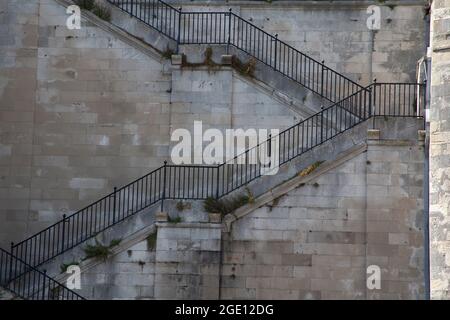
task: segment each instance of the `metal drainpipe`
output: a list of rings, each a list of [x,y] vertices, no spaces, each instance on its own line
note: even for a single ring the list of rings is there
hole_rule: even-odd
[[[425,90],[424,98],[421,102],[420,96],[422,93],[418,89],[419,95],[417,102],[417,114],[420,115],[420,104],[423,103],[424,130],[426,130],[426,134],[424,142],[424,146],[423,185],[423,229],[424,239],[423,243],[424,251],[424,257],[423,268],[425,292],[424,299],[429,301],[430,297],[430,275],[429,252],[429,137],[429,128],[427,120],[427,114],[426,110],[429,106],[428,101],[428,78],[427,56],[420,59],[417,63],[416,83],[425,83],[424,91]]]
[[[424,115],[424,121],[426,133],[424,144],[425,153],[424,170],[424,238],[424,264],[425,296],[425,300],[430,300],[431,296],[431,287],[430,282],[431,278],[430,267],[430,249],[429,226],[429,191],[430,181],[429,177],[430,171],[429,155],[430,139],[430,132],[429,117],[428,119],[430,105],[431,89],[431,26],[430,15],[426,16],[425,23],[427,50],[427,54],[422,65],[425,67],[424,74],[426,81],[426,92],[424,104],[425,104]]]
[[[420,83],[426,80],[424,103],[424,121],[426,133],[424,144],[424,166],[423,193],[424,207],[423,222],[424,244],[424,270],[425,300],[430,300],[430,251],[429,228],[429,175],[430,171],[429,156],[429,131],[428,110],[430,105],[429,101],[430,93],[429,86],[430,88],[430,75],[431,71],[430,64],[429,55],[419,60],[418,67],[417,82]],[[422,67],[424,68],[422,73]]]
[[[423,230],[424,234],[424,269],[425,291],[425,300],[430,300],[430,251],[429,244],[430,246],[429,235],[429,140],[428,127],[427,132],[425,139],[425,144],[424,148],[425,150],[424,173],[423,187],[424,191],[424,226]]]

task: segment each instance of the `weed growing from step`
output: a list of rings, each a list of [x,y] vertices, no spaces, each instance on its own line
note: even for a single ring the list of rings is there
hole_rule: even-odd
[[[114,239],[112,240],[111,241],[109,247],[112,248],[119,245],[122,241],[122,239]]]
[[[69,263],[64,263],[60,265],[60,269],[61,273],[65,273],[69,267],[75,265],[79,265],[79,262],[75,261],[73,261]]]
[[[94,9],[95,5],[95,0],[74,0],[74,3],[80,7],[82,9],[90,11]]]
[[[234,55],[233,54],[231,64],[234,69],[235,69],[242,75],[253,77],[254,77],[254,73],[256,69],[256,59],[252,57],[246,62],[242,62],[239,58]]]
[[[168,216],[168,222],[171,223],[175,223],[173,224],[180,223],[183,221],[181,217],[179,216],[178,216],[174,218],[170,218],[172,217]]]
[[[275,200],[274,198],[271,204],[266,206],[270,207],[269,208],[270,213],[273,209],[273,208],[277,206],[282,196],[278,196],[280,197],[276,197]]]
[[[204,61],[199,63],[195,63],[187,62],[187,58],[185,54],[182,55],[182,67],[192,67],[207,66],[209,71],[213,71],[218,69],[221,65],[214,62],[212,58],[213,56],[213,49],[210,47],[206,47],[204,54]],[[242,75],[247,76],[254,77],[254,73],[256,69],[256,59],[252,57],[246,62],[242,62],[237,56],[232,56],[231,66],[236,70]],[[163,51],[162,55],[164,56],[165,54]]]
[[[212,197],[208,197],[204,202],[204,208],[206,212],[211,213],[221,213],[222,217],[226,215],[247,204],[254,202],[254,198],[249,188],[246,188],[246,194],[244,194],[226,199],[216,199]]]
[[[91,12],[101,19],[106,21],[109,22],[111,21],[111,12],[110,8],[104,5],[95,3],[95,0],[75,0],[74,3],[80,7],[80,8]]]
[[[120,244],[121,240],[122,239],[112,239],[109,246],[106,246],[102,245],[97,239],[95,245],[87,245],[84,250],[86,254],[86,255],[85,259],[94,258],[99,258],[105,260],[109,257],[112,253],[111,249],[116,246]]]
[[[92,13],[93,13],[98,17],[103,20],[109,22],[111,21],[111,12],[110,8],[104,5],[95,4],[93,10],[92,8]]]
[[[324,161],[318,161],[299,172],[299,176],[304,177],[310,174],[318,168]]]
[[[185,210],[191,209],[191,203],[187,202],[179,201],[176,205],[176,209],[181,212]]]
[[[63,291],[62,288],[63,290],[62,286],[58,285],[54,287],[50,290],[50,300],[59,300],[59,299],[61,295],[61,291]]]
[[[165,50],[161,52],[161,55],[166,59],[171,59],[172,55],[176,52],[168,46],[167,46]]]
[[[157,230],[155,230],[155,231],[149,234],[146,239],[147,243],[147,249],[150,251],[154,251],[156,249],[157,239]]]
[[[207,47],[205,50],[204,54],[204,58],[203,62],[197,63],[195,63],[187,62],[187,57],[183,53],[182,58],[182,67],[192,67],[207,66],[209,72],[212,71],[216,70],[221,67],[220,66],[220,65],[213,61],[212,57],[213,55],[213,50],[211,47]]]

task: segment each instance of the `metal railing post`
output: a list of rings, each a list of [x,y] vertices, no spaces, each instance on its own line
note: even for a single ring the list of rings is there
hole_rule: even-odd
[[[275,34],[275,45],[274,60],[274,68],[276,71],[277,67],[277,48],[278,38],[278,34]]]
[[[134,4],[134,0],[130,0],[131,2],[131,6],[130,15],[133,16],[133,10]]]
[[[323,117],[324,111],[321,111],[320,115],[321,113],[321,139],[320,141],[322,144],[323,140]]]
[[[272,139],[272,134],[269,134],[269,138],[268,140],[269,144],[268,148],[269,158],[270,159],[269,164],[269,168],[271,167],[272,157],[272,145],[271,147]]]
[[[376,77],[373,81],[373,86],[372,97],[373,95],[372,103],[372,107],[371,114],[372,116],[376,116],[377,115],[377,111],[375,110],[376,106],[376,91],[377,81]]]
[[[227,50],[227,54],[229,54],[229,50],[231,43],[231,29],[232,13],[232,8],[229,8],[229,12],[228,14],[229,18],[228,33]]]
[[[178,21],[178,29],[177,42],[176,53],[179,54],[179,49],[181,38],[181,25],[182,17],[181,19],[182,13],[182,7],[179,8]]]
[[[219,199],[219,187],[220,181],[219,183],[220,169],[220,165],[217,165],[217,175],[216,180],[217,184],[216,195],[216,199]]]
[[[10,268],[8,281],[10,281],[12,279],[13,265],[13,256],[14,256],[13,254],[14,242],[11,242],[10,245],[11,245],[10,248]]]
[[[62,227],[63,225],[62,235],[61,252],[64,252],[65,242],[65,228],[66,218],[66,214],[63,214]]]
[[[42,300],[45,300],[45,290],[46,280],[47,270],[43,270],[43,276],[42,291]]]
[[[164,161],[163,174],[163,178],[162,189],[163,187],[162,194],[161,211],[162,212],[164,212],[164,204],[166,189],[166,177],[167,161]]]
[[[369,86],[369,97],[368,114],[368,118],[371,118],[373,113],[372,108],[372,86]]]
[[[427,97],[427,79],[424,79],[423,82],[423,100],[422,111],[422,115],[424,119],[425,129],[426,127],[426,115]],[[420,113],[419,113],[416,115],[420,117]],[[420,107],[420,103],[419,101],[419,105]]]
[[[117,187],[114,187],[113,198],[113,224],[115,224],[116,220],[116,199]]]
[[[322,63],[321,80],[321,96],[324,97],[323,92],[324,94],[324,76],[325,64],[324,66],[325,61],[323,60],[322,59]]]

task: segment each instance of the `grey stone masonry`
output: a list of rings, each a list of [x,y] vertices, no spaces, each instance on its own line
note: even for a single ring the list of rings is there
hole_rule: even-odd
[[[174,223],[166,222],[168,223],[157,223],[158,231],[157,237],[156,258],[155,295],[155,299],[219,299],[219,286],[221,238],[221,223],[190,223],[186,222]]]
[[[230,8],[237,14],[272,35],[278,34],[279,39],[319,61],[325,60],[325,64],[359,83],[367,85],[375,78],[380,82],[407,82],[416,80],[415,63],[426,53],[426,42],[428,30],[424,9],[428,2],[427,0],[406,1],[391,1],[385,4],[380,1],[276,1],[269,3],[262,1],[191,1],[169,0],[176,7],[182,6],[184,11],[226,11]],[[369,9],[373,4],[380,9],[380,30],[372,30],[368,28],[368,21],[374,14]]]
[[[424,157],[423,142],[417,141],[417,130],[408,140],[388,139],[389,133],[394,133],[384,121],[374,122],[379,134],[373,136],[373,129],[369,131],[370,138],[367,142],[367,152],[360,153],[334,169],[328,170],[307,182],[298,184],[294,189],[261,205],[232,223],[230,233],[223,235],[223,261],[221,285],[221,298],[228,299],[424,299],[423,200],[423,165]],[[366,286],[367,268],[373,265],[379,266],[381,273],[381,288],[372,290]]]
[[[430,214],[429,218],[430,226],[430,282],[432,299],[450,299],[450,293],[450,165],[450,45],[449,33],[450,17],[450,0],[435,0],[432,5],[431,34],[431,57],[432,61],[431,82],[430,127]]]
[[[156,233],[151,220],[141,223],[143,229],[123,238],[113,255],[105,261],[91,259],[81,262],[83,296],[95,299],[420,299],[424,297],[423,196],[423,165],[424,157],[422,131],[417,132],[422,122],[413,118],[407,125],[404,120],[377,118],[370,122],[375,129],[366,129],[366,139],[328,158],[313,171],[305,174],[306,167],[275,187],[267,181],[258,180],[260,187],[266,189],[262,195],[256,194],[254,201],[225,217],[222,225],[218,214],[205,214],[202,201],[166,201],[164,211],[152,215],[156,221]],[[366,285],[368,266],[380,267],[380,289],[369,289]],[[122,230],[118,229],[113,238],[119,238]],[[295,170],[295,163],[290,163],[291,168]],[[69,256],[63,262],[70,263]]]
[[[0,28],[5,31],[0,39],[0,246],[5,247],[45,228],[61,218],[82,208],[112,191],[115,186],[120,187],[162,165],[164,160],[170,160],[170,134],[177,128],[191,129],[194,120],[204,120],[205,130],[212,126],[219,128],[285,128],[304,118],[281,99],[274,98],[272,92],[233,72],[229,66],[213,72],[203,68],[192,70],[171,70],[171,64],[153,49],[122,30],[88,13],[83,13],[81,30],[69,30],[66,26],[67,15],[64,0],[7,0],[0,3]],[[113,16],[117,15],[124,23],[131,18],[125,17],[115,10]],[[214,59],[220,64],[221,55]]]
[[[46,227],[66,214],[76,211],[112,190],[114,186],[120,186],[160,165],[168,156],[168,115],[170,76],[164,73],[164,66],[161,62],[120,40],[112,34],[100,28],[90,20],[82,19],[81,30],[68,30],[66,8],[54,0],[8,0],[1,2],[1,30],[6,32],[0,38],[1,63],[0,112],[0,244],[5,245],[12,241],[17,241]]]

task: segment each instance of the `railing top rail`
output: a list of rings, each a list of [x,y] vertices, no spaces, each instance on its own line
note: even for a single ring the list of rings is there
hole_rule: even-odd
[[[412,83],[404,82],[375,82],[368,86],[381,85],[425,85],[425,83],[421,83],[411,82]]]

